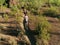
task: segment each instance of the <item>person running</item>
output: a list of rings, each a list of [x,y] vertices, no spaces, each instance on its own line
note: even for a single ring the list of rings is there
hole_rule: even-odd
[[[28,29],[28,18],[27,13],[25,13],[24,18],[24,25],[25,29]]]
[[[26,15],[25,14],[24,19],[26,24],[28,24],[28,16]]]

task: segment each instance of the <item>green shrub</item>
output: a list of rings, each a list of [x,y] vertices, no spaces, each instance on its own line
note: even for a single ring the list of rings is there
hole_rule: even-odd
[[[49,33],[48,32],[50,28],[51,25],[50,24],[46,19],[47,18],[40,16],[42,17],[38,17],[39,21],[38,23],[37,30],[39,33],[38,37],[42,40],[43,40],[43,44],[46,45],[48,44],[49,37]]]
[[[9,17],[7,14],[4,14],[4,17],[5,21],[8,21]]]
[[[40,8],[44,3],[44,1],[42,0],[20,0],[19,3],[20,1],[20,5],[17,7],[21,7],[19,8],[23,7],[28,10],[32,12],[33,14],[37,15],[38,13],[38,11]],[[47,0],[45,0],[45,1],[46,1]]]
[[[13,6],[12,5],[10,15],[13,16],[14,16],[14,17],[17,22],[21,22],[21,16],[22,18],[24,14],[23,13],[21,9],[19,9],[17,5]]]
[[[50,8],[43,13],[43,15],[54,17],[56,17],[60,14],[59,9],[59,8],[51,6]]]
[[[15,15],[18,11],[19,10],[17,6],[15,5],[16,6],[12,6],[11,9],[10,15],[16,16]]]
[[[0,5],[3,5],[5,2],[5,0],[0,0]]]
[[[53,6],[60,6],[60,0],[49,0],[49,3]]]
[[[38,10],[40,10],[40,9],[44,4],[48,5],[49,4],[51,4],[51,6],[55,6],[53,5],[58,6],[60,5],[60,0],[19,0],[19,2],[20,2],[18,7],[21,7],[19,8],[23,7],[27,8],[26,9],[30,11],[35,15],[39,15]],[[55,14],[54,13],[56,12],[53,12],[57,10],[51,11],[52,10],[48,10],[47,13],[52,12],[49,14],[53,13],[54,16]],[[46,4],[46,3],[47,3],[48,4]]]
[[[0,25],[0,29],[2,29],[4,27]]]

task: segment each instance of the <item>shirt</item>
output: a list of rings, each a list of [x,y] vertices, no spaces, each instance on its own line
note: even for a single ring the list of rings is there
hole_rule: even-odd
[[[24,17],[27,22],[28,20],[28,16],[26,16]]]

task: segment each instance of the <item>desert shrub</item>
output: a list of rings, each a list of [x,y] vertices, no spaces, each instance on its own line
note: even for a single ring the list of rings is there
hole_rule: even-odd
[[[33,13],[35,15],[39,15],[38,10],[40,10],[40,9],[44,4],[48,5],[50,4],[52,6],[59,6],[60,4],[60,0],[19,0],[19,2],[20,2],[18,7],[21,7],[19,8],[24,7],[28,10],[32,12],[30,13]],[[52,12],[50,14],[54,13],[53,14],[54,16],[55,14],[54,15],[55,12],[54,11],[57,11],[55,10],[53,11],[49,10],[48,9],[47,13]],[[46,3],[47,3],[48,4],[46,4]]]
[[[60,15],[58,18],[60,19]]]
[[[4,39],[6,38],[0,35],[0,41],[7,42],[7,44],[12,45],[18,45],[16,40],[14,39],[10,40],[12,39]]]
[[[5,1],[6,0],[0,0],[0,5],[3,5]]]
[[[18,45],[16,40],[12,39],[13,40],[10,40],[7,42],[11,44],[9,45]]]
[[[0,25],[0,29],[4,28],[2,27],[4,26]]]
[[[0,11],[5,12],[6,8],[7,10],[6,6],[0,6]]]
[[[12,6],[11,9],[13,11],[17,11],[18,9],[16,5],[14,6]]]
[[[11,16],[15,16],[14,17],[17,22],[20,22],[21,20],[21,16],[22,18],[24,14],[23,13],[21,9],[20,9],[16,6],[12,6],[11,9],[11,13],[10,11]]]
[[[60,6],[60,0],[49,0],[49,3],[53,6]]]
[[[4,14],[4,17],[5,21],[8,21],[9,17],[7,14]]]
[[[11,7],[11,11],[10,14],[14,16],[15,16],[15,15],[19,10],[17,6],[16,5]]]
[[[11,6],[11,10],[10,15],[16,16],[15,15],[17,11],[17,7],[13,6],[12,8]]]
[[[47,5],[47,4],[51,4],[51,6],[56,5],[57,6],[60,5],[59,3],[60,1],[59,0],[19,0],[20,3],[19,3],[19,6],[17,6],[21,8],[22,7],[26,8],[27,10],[31,11],[31,13],[35,14],[35,15],[39,15],[38,10],[40,10],[41,7],[45,4]],[[46,3],[47,3],[47,4]],[[50,11],[50,10],[49,11]],[[48,11],[47,11],[48,12]]]
[[[40,8],[44,3],[44,1],[42,0],[21,0],[19,1],[20,3],[19,7],[21,7],[19,8],[23,7],[28,10],[32,12],[31,13],[35,14],[36,16],[38,13],[38,11]]]
[[[17,22],[22,22],[22,17],[23,13],[21,11],[19,15],[18,12],[15,16],[15,18]]]
[[[56,17],[60,14],[59,9],[59,8],[51,6],[50,8],[43,13],[43,15],[54,17]]]
[[[46,19],[47,18],[40,16],[42,17],[38,17],[39,21],[37,27],[37,31],[39,32],[38,36],[43,42],[43,44],[41,45],[48,45],[49,35],[48,31],[49,31],[51,25],[50,24]],[[38,45],[38,43],[36,44]],[[37,39],[37,41],[38,41],[38,40]]]

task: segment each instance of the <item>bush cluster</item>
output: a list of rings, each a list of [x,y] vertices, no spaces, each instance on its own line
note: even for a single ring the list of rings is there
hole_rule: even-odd
[[[42,17],[38,17],[40,21],[38,22],[37,29],[39,33],[38,37],[42,40],[43,40],[43,44],[46,45],[48,45],[49,35],[49,33],[48,32],[51,26],[50,23],[45,19],[47,18],[40,16]]]
[[[59,8],[51,6],[51,7],[44,12],[43,15],[54,17],[58,17],[59,13],[60,15]]]

